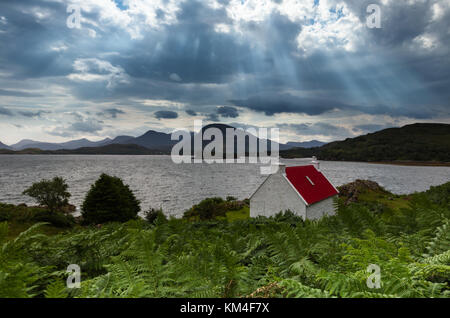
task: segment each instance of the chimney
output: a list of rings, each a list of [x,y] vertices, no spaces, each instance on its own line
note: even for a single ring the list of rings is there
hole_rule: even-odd
[[[315,155],[314,157],[313,155],[311,163],[319,172],[320,170],[320,163],[317,159]]]

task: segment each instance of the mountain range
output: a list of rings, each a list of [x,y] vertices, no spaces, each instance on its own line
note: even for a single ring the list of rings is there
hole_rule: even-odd
[[[315,156],[320,160],[341,161],[386,162],[420,162],[434,164],[450,164],[450,124],[417,123],[398,128],[390,128],[357,137],[325,144],[318,141],[313,141],[305,143],[295,143],[279,144],[281,158],[303,158]],[[169,154],[173,145],[179,141],[171,141],[171,134],[151,130],[139,137],[125,136],[119,136],[113,139],[108,138],[100,141],[94,142],[85,139],[75,140],[58,144],[25,140],[10,146],[0,143],[0,154],[125,154],[136,155]],[[214,124],[203,127],[203,132],[208,128],[217,128],[224,134],[224,152],[233,151],[232,149],[226,149],[226,129],[234,127],[221,124]],[[241,131],[240,136],[245,135],[245,152],[248,152],[249,144],[248,133]],[[210,142],[203,140],[203,148]],[[191,131],[191,137],[196,136]]]
[[[178,142],[171,140],[171,134],[150,130],[138,137],[126,136],[118,136],[113,139],[108,138],[98,141],[91,141],[87,139],[81,139],[60,143],[53,143],[37,141],[25,139],[15,144],[9,146],[0,142],[0,149],[19,151],[27,149],[37,149],[45,151],[68,150],[73,150],[81,148],[86,148],[101,147],[115,144],[126,145],[137,145],[151,150],[168,151]],[[326,143],[315,140],[307,142],[289,142],[286,144],[279,144],[280,150],[286,150],[297,147],[302,147],[307,148],[320,146]],[[217,128],[225,134],[225,128],[233,128],[235,127],[221,124],[213,124],[203,127],[203,131],[209,128]]]

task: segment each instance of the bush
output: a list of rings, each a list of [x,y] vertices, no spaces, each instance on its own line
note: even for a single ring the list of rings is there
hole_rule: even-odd
[[[56,227],[65,228],[71,227],[75,224],[75,220],[73,216],[64,214],[64,213],[58,211],[52,212],[44,208],[36,207],[29,207],[22,205],[0,204],[0,222],[6,221],[10,222],[21,223],[19,224],[28,223],[45,222],[50,224]]]
[[[149,210],[144,212],[145,218],[150,224],[158,224],[165,223],[167,220],[167,218],[163,212],[162,209],[156,209],[152,208]]]
[[[131,219],[135,219],[140,209],[140,203],[135,197],[128,185],[125,185],[121,179],[117,177],[113,177],[103,173],[98,180],[91,187],[82,205],[82,211],[83,221],[87,224],[100,224],[108,222],[125,222]]]
[[[55,177],[51,180],[46,180],[44,179],[39,182],[35,183],[30,187],[23,191],[23,194],[29,196],[33,198],[41,205],[45,206],[52,212],[59,211],[68,204],[68,200],[71,195],[68,191],[67,193],[68,186],[63,178],[59,177]]]
[[[12,217],[12,211],[11,207],[13,207],[13,205],[6,204],[0,203],[0,222],[9,221]]]
[[[211,220],[217,217],[226,217],[227,207],[226,201],[219,197],[213,198],[208,198],[200,202],[199,204],[195,205],[184,213],[184,218],[191,218],[203,220]]]
[[[54,226],[60,228],[68,228],[72,227],[75,223],[75,221],[74,217],[70,215],[66,215],[60,212],[51,212],[47,210],[37,212],[33,214],[32,220],[36,222],[45,222],[49,223]]]

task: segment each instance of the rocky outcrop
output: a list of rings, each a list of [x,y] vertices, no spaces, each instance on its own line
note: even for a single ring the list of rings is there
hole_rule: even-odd
[[[369,191],[373,191],[377,192],[388,193],[386,190],[377,183],[373,181],[367,180],[362,180],[358,179],[358,180],[338,187],[339,193],[339,197],[345,198],[345,204],[349,204],[358,201],[359,194]]]

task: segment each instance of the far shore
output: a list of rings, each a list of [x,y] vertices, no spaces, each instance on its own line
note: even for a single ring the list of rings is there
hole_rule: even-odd
[[[344,160],[332,160],[320,159],[319,157],[319,161],[324,161],[324,162],[328,161],[335,162],[350,162],[365,163],[369,164],[388,165],[411,166],[430,166],[441,167],[450,167],[450,162],[441,162],[427,161],[423,162],[419,161],[366,161]],[[310,159],[312,158],[307,158],[300,157],[296,158],[282,158],[280,159],[289,160],[293,160]]]
[[[425,162],[405,161],[388,161],[384,162],[366,162],[372,164],[391,165],[410,166],[416,166],[445,167],[450,167],[450,162]]]
[[[95,155],[99,156],[104,155],[114,155],[121,156],[125,155],[138,156],[146,155],[155,156],[161,155],[170,156],[170,154],[162,152],[158,153],[145,154],[135,153],[99,153],[67,153],[56,151],[45,151],[39,150],[39,152],[32,152],[27,149],[29,151],[13,151],[9,150],[5,151],[0,151],[0,155],[61,155],[65,156],[70,155],[87,155],[91,156]],[[412,166],[418,166],[441,167],[450,167],[450,162],[414,161],[372,161],[374,162],[366,161],[344,160],[325,160],[319,158],[320,161],[347,162],[356,162],[372,164],[387,165]],[[302,158],[304,157],[293,158],[289,157],[289,158],[280,157],[280,159],[289,160],[312,159],[310,158]]]

